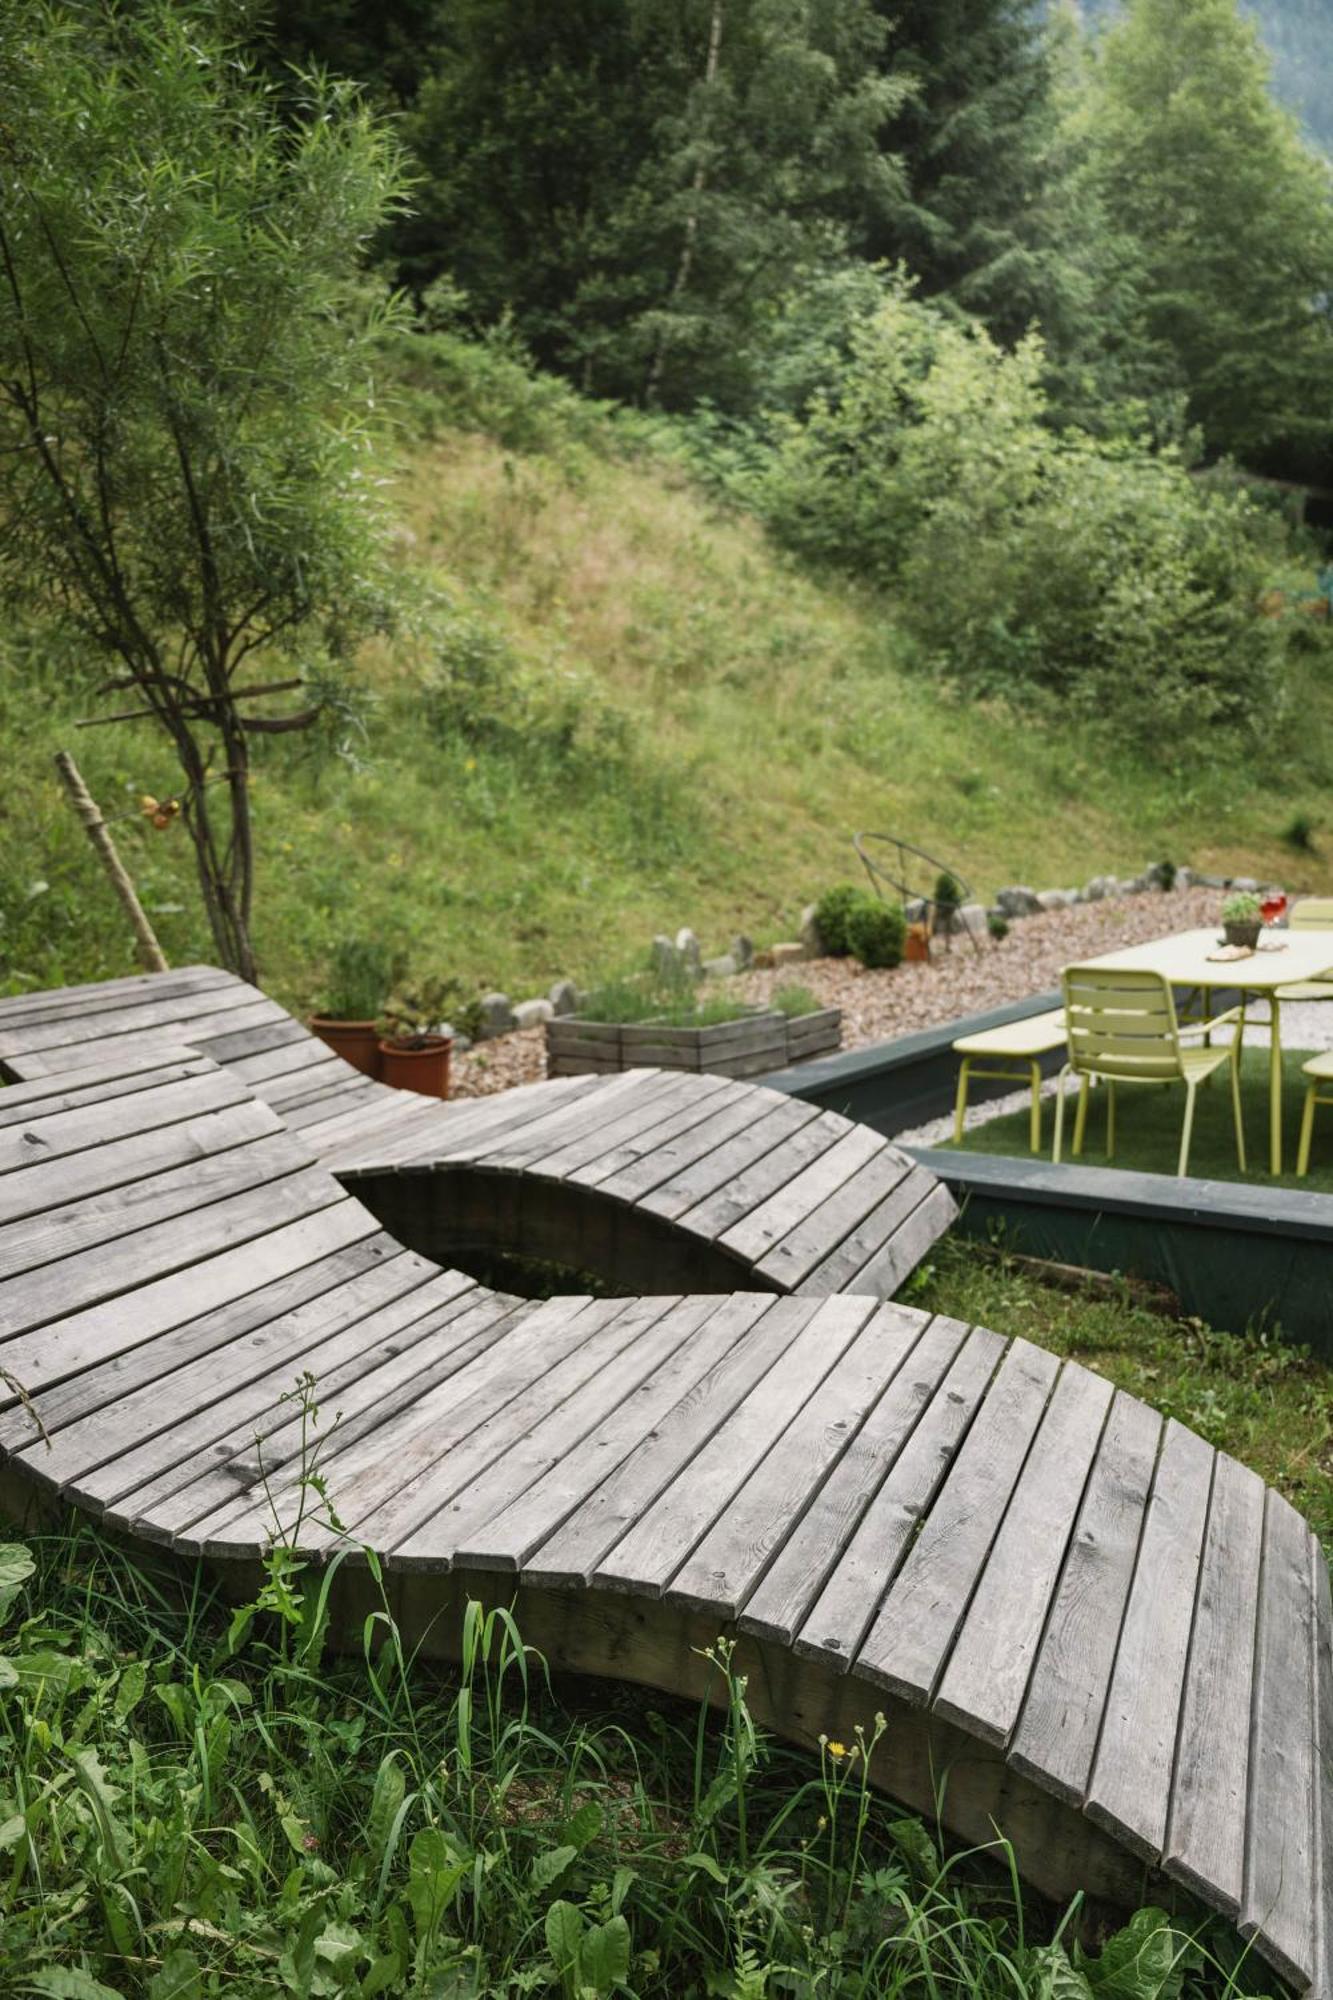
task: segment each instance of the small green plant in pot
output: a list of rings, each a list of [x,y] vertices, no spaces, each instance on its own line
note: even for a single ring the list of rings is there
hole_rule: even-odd
[[[388,996],[401,972],[399,957],[381,941],[351,937],[340,942],[333,952],[321,1003],[310,1019],[311,1031],[360,1072],[376,1077],[380,1075],[379,1020]]]
[[[452,1034],[441,1030],[441,1022],[456,1015],[465,1032],[473,1024],[477,1004],[467,1002],[457,979],[436,977],[395,995],[384,1015],[389,1034],[379,1042],[383,1080],[391,1085],[442,1099],[448,1096]]]
[[[1227,943],[1252,950],[1257,948],[1261,927],[1261,911],[1259,898],[1251,892],[1236,892],[1224,901],[1221,914]]]

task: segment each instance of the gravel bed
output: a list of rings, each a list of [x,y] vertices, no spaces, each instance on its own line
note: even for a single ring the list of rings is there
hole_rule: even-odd
[[[1057,988],[1063,966],[1113,949],[1219,921],[1222,891],[1192,889],[1164,894],[1152,891],[1045,913],[1016,921],[1004,941],[983,940],[979,951],[964,937],[955,938],[927,965],[904,965],[889,971],[870,971],[845,958],[806,961],[774,971],[753,970],[725,983],[727,990],[748,1001],[765,1003],[777,986],[800,984],[821,1004],[843,1008],[843,1049],[852,1049],[885,1041]],[[453,1059],[453,1096],[480,1096],[538,1080],[544,1075],[544,1033],[539,1027],[489,1041]],[[1295,1011],[1285,1040],[1290,1047],[1333,1046],[1333,1006],[1300,1010],[1311,1018],[1298,1031],[1318,1038],[1298,1041]]]

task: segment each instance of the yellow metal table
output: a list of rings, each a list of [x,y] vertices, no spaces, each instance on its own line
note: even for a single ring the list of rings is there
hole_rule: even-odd
[[[1287,930],[1264,933],[1260,949],[1245,957],[1219,962],[1214,955],[1222,948],[1221,926],[1179,933],[1077,962],[1109,969],[1143,969],[1161,973],[1174,988],[1235,992],[1269,1001],[1271,1011],[1270,1044],[1270,1170],[1275,1176],[1282,1171],[1282,1078],[1279,987],[1327,978],[1333,970],[1333,932]]]

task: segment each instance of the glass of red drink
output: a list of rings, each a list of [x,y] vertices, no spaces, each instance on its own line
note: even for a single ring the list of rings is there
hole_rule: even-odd
[[[1277,922],[1286,911],[1288,899],[1284,892],[1273,890],[1265,893],[1260,906],[1261,919],[1266,926],[1270,926]]]

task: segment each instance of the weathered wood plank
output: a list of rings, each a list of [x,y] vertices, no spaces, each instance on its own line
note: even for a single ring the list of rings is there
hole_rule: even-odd
[[[79,1312],[10,1343],[5,1350],[5,1368],[32,1394],[119,1352],[139,1346],[172,1327],[247,1294],[337,1248],[379,1232],[372,1216],[358,1203],[344,1198],[226,1251]],[[0,1384],[0,1408],[14,1404],[18,1399]]]
[[[411,1305],[391,1310],[386,1319],[401,1319],[406,1323],[368,1355],[341,1368],[327,1395],[336,1399],[324,1413],[318,1463],[336,1509],[341,1509],[347,1457],[362,1442],[373,1439],[379,1452],[396,1448],[396,1423],[426,1395],[456,1377],[498,1345],[530,1306],[472,1285],[450,1300],[442,1282],[433,1280],[435,1296],[446,1301],[420,1317],[410,1320]],[[285,1528],[308,1509],[303,1480],[311,1438],[289,1405],[263,1424],[257,1445],[254,1433],[232,1435],[227,1459],[204,1476],[176,1482],[169,1498],[152,1502],[151,1516],[137,1493],[120,1502],[122,1511],[133,1508],[141,1531],[182,1544],[238,1551],[262,1546],[281,1520]],[[320,1543],[337,1540],[331,1522],[317,1532]]]
[[[756,1381],[781,1360],[812,1309],[755,1294],[734,1296],[722,1305],[712,1330],[734,1337],[734,1343],[713,1368],[696,1380],[569,1520],[522,1563],[522,1574],[530,1580],[563,1586],[587,1581],[603,1556],[627,1532],[716,1431]]]
[[[879,1607],[985,1393],[1007,1344],[1002,1337],[979,1327],[969,1332],[923,1411],[913,1407],[902,1414],[917,1420],[904,1427],[908,1433],[891,1458],[887,1473],[804,1620],[793,1644],[799,1655],[827,1662],[845,1671],[852,1665]]]
[[[268,1406],[271,1380],[290,1389],[295,1369],[314,1350],[323,1369],[340,1342],[382,1308],[397,1304],[424,1312],[420,1296],[434,1275],[431,1265],[407,1252],[391,1251],[372,1260],[360,1245],[334,1259],[339,1275],[321,1274],[317,1268],[269,1287],[255,1299],[213,1316],[222,1326],[187,1328],[77,1378],[77,1397],[48,1391],[42,1411],[50,1443],[25,1446],[43,1476],[79,1502],[99,1509],[143,1487],[159,1498],[172,1489],[159,1484],[177,1457],[193,1463],[194,1474],[217,1454],[226,1436]],[[466,1290],[470,1281],[451,1273],[457,1291]]]
[[[1322,1893],[1316,1872],[1315,1836],[1318,1823],[1312,1629],[1314,1618],[1308,1528],[1282,1496],[1270,1489],[1265,1496],[1262,1573],[1254,1677],[1248,1809],[1246,1818],[1244,1886],[1239,1925],[1242,1935],[1260,1934],[1265,1955],[1299,1988],[1313,1979],[1315,1969],[1315,1912]]]
[[[345,1446],[335,1438],[322,1466],[348,1532],[356,1536],[369,1516],[418,1491],[420,1480],[465,1443],[475,1429],[527,1393],[569,1353],[583,1345],[614,1310],[615,1301],[596,1301],[583,1295],[559,1298],[527,1310],[508,1339],[493,1346],[434,1391],[416,1399],[395,1427],[390,1449],[379,1435],[359,1436]],[[262,1505],[221,1523],[213,1520],[195,1525],[195,1538],[213,1555],[254,1546],[268,1509]],[[323,1528],[313,1529],[302,1545],[313,1550],[331,1545],[337,1537]],[[286,1489],[279,1487],[274,1495],[280,1502]]]
[[[767,1198],[718,1235],[720,1243],[735,1254],[759,1263],[776,1245],[791,1234],[866,1164],[890,1149],[882,1136],[861,1125],[844,1130],[813,1162],[785,1178],[780,1186]]]
[[[868,1315],[827,1380],[777,1435],[762,1460],[736,1492],[669,1586],[670,1601],[734,1619],[791,1534],[796,1533],[827,1479],[833,1476],[874,1408],[912,1350],[920,1329],[919,1322],[890,1306]]]
[[[139,1000],[122,1007],[91,1012],[71,1011],[63,1017],[32,1021],[6,1032],[0,1027],[0,1061],[67,1050],[71,1067],[82,1066],[90,1044],[94,1046],[93,1060],[100,1060],[106,1043],[121,1036],[166,1029],[173,1032],[173,1040],[188,1042],[188,1024],[193,1016],[214,1016],[250,1005],[264,996],[238,980],[235,985]]]
[[[1314,1651],[1313,1678],[1316,1708],[1316,1754],[1318,1826],[1315,1850],[1323,1894],[1316,1896],[1316,1935],[1313,1989],[1316,1995],[1333,1993],[1333,1603],[1331,1599],[1329,1566],[1317,1535],[1310,1533],[1310,1548],[1314,1610],[1312,1637]]]
[[[518,1569],[602,1484],[732,1349],[738,1329],[724,1299],[702,1296],[673,1307],[660,1332],[664,1354],[641,1383],[620,1401],[578,1444],[563,1451],[549,1469],[461,1542],[454,1559],[466,1566],[511,1571]],[[411,1547],[398,1552],[410,1557]],[[674,1344],[667,1345],[668,1329]]]
[[[394,1563],[407,1568],[440,1568],[458,1561],[460,1551],[515,1499],[524,1495],[576,1452],[589,1435],[633,1397],[664,1360],[677,1353],[707,1315],[712,1302],[705,1298],[688,1300],[665,1296],[618,1302],[618,1310],[589,1342],[542,1383],[542,1390],[525,1409],[520,1400],[489,1428],[484,1426],[449,1466],[449,1493],[435,1481],[444,1503],[393,1544]]]
[[[1117,1392],[1072,1538],[1011,1754],[1014,1769],[1043,1782],[1069,1803],[1081,1803],[1086,1794],[1163,1429],[1163,1419],[1135,1398]]]
[[[0,1129],[0,1176],[26,1172],[40,1164],[105,1146],[109,1141],[137,1133],[157,1132],[174,1123],[188,1122],[208,1113],[247,1102],[250,1094],[222,1071],[208,1070],[178,1078],[171,1070],[156,1073],[172,1080],[110,1099],[66,1104],[63,1098],[48,1098],[39,1116],[17,1119]]]
[[[927,1181],[931,1178],[915,1168],[893,1148],[882,1143],[867,1161],[804,1215],[757,1260],[757,1269],[787,1290],[794,1290],[855,1232],[865,1228],[872,1213],[880,1209],[886,1198],[915,1172]],[[862,1264],[883,1245],[882,1232],[859,1260]],[[832,1163],[833,1154],[824,1157]]]
[[[635,1069],[598,1083],[594,1090],[581,1092],[577,1099],[568,1096],[546,1106],[539,1101],[525,1108],[522,1116],[508,1115],[503,1096],[494,1100],[483,1129],[480,1118],[474,1130],[464,1139],[457,1135],[437,1157],[458,1158],[462,1149],[471,1163],[512,1168],[558,1150],[564,1142],[619,1115],[627,1104],[643,1107],[678,1085],[680,1079],[654,1069]]]
[[[166,973],[138,973],[97,983],[51,988],[0,999],[0,1030],[6,1034],[27,1022],[52,1021],[69,1012],[77,1016],[124,1007],[142,998],[160,999],[240,984],[234,975],[212,966],[203,965],[174,969]]]
[[[1015,1728],[1067,1547],[1112,1397],[1111,1384],[1070,1362],[1061,1373],[977,1585],[943,1675],[935,1705],[938,1712],[992,1743],[1006,1743]]]
[[[710,1239],[717,1239],[768,1198],[787,1187],[792,1178],[837,1143],[839,1132],[829,1115],[789,1100],[792,1109],[781,1108],[751,1124],[740,1134],[643,1198],[640,1206]]]
[[[621,1114],[587,1119],[587,1129],[557,1148],[530,1161],[530,1170],[548,1179],[578,1179],[580,1185],[594,1185],[583,1176],[601,1171],[605,1180],[607,1155],[623,1157],[626,1146],[651,1146],[654,1134],[680,1128],[680,1120],[700,1119],[722,1085],[718,1079],[666,1073],[664,1088],[650,1098],[645,1094]]]
[[[1236,1916],[1242,1896],[1252,1688],[1262,1552],[1264,1488],[1259,1476],[1221,1455],[1216,1464],[1197,1597],[1164,1852],[1166,1870],[1228,1916]]]
[[[86,1368],[37,1393],[34,1402],[48,1432],[56,1441],[62,1428],[90,1418],[95,1429],[106,1412],[141,1385],[155,1383],[207,1356],[221,1357],[233,1342],[242,1345],[253,1332],[264,1342],[285,1313],[295,1314],[310,1301],[325,1300],[334,1289],[353,1288],[361,1273],[382,1263],[414,1257],[378,1230],[319,1256],[263,1283],[252,1293],[155,1332],[144,1344],[92,1357]],[[32,1421],[20,1405],[0,1414],[0,1446],[17,1452],[34,1443]],[[36,1453],[40,1468],[53,1462],[44,1444]],[[434,1268],[421,1261],[428,1276]]]
[[[197,1171],[217,1178],[209,1205],[189,1212],[188,1224],[172,1212],[164,1221],[143,1221],[133,1234],[0,1282],[0,1352],[29,1352],[32,1331],[59,1318],[66,1327],[83,1310],[195,1264],[346,1198],[331,1177],[307,1166],[302,1154],[285,1134],[263,1143],[279,1151],[286,1169],[280,1178],[275,1167],[258,1190],[248,1178],[244,1155],[227,1155]],[[243,1182],[240,1192],[218,1191]],[[22,1360],[5,1364],[21,1371]]]
[[[615,1197],[628,1203],[643,1200],[644,1207],[669,1219],[724,1182],[732,1168],[721,1155],[738,1141],[747,1147],[745,1158],[751,1162],[767,1151],[765,1128],[773,1129],[780,1122],[782,1132],[789,1134],[817,1120],[818,1108],[789,1099],[756,1118],[756,1105],[749,1089],[730,1081],[722,1088],[735,1094],[688,1131],[659,1145],[639,1160],[616,1170]],[[660,1192],[661,1199],[654,1203],[643,1198]],[[690,1172],[706,1161],[710,1163],[697,1174]]]
[[[911,1166],[894,1182],[888,1191],[839,1242],[801,1276],[800,1289],[823,1293],[873,1288],[860,1283],[860,1275],[892,1244],[903,1238],[902,1260],[910,1259],[909,1270],[957,1213],[950,1196],[942,1215],[930,1198],[937,1192],[948,1193],[934,1177],[917,1166]],[[891,1291],[897,1287],[889,1284],[872,1289]],[[779,1244],[775,1257],[785,1247]]]
[[[1054,1356],[1021,1340],[1014,1341],[857,1657],[857,1671],[913,1700],[928,1700],[935,1691],[1044,1413],[1060,1366]]]
[[[1167,1426],[1149,1503],[1085,1808],[1095,1823],[1108,1828],[1146,1859],[1157,1862],[1164,1846],[1175,1747],[1215,1453],[1205,1442],[1173,1421]]]
[[[939,1382],[953,1361],[968,1330],[959,1322],[925,1315],[900,1306],[882,1306],[877,1319],[887,1341],[904,1349],[899,1367],[837,1465],[815,1492],[769,1570],[748,1596],[739,1619],[740,1630],[783,1644],[789,1644],[864,1516]]]
[[[954,1224],[958,1210],[950,1191],[938,1182],[861,1268],[846,1289],[866,1292],[878,1296],[892,1296],[936,1241]],[[801,1290],[807,1293],[827,1291],[828,1277],[821,1268],[804,1281]],[[877,1226],[873,1216],[868,1226]]]
[[[189,1216],[211,1203],[274,1183],[304,1164],[288,1135],[274,1129],[260,1107],[244,1105],[181,1129],[197,1134],[191,1157],[176,1165],[163,1165],[150,1177],[97,1190],[54,1207],[50,1203],[9,1222],[0,1235],[0,1327],[4,1323],[7,1282],[46,1266],[60,1264],[62,1278],[69,1261],[96,1250],[104,1251],[143,1230],[149,1236],[149,1258],[140,1272],[132,1245],[127,1247],[131,1280],[152,1272],[152,1229]],[[33,1174],[0,1178],[0,1193],[37,1175]],[[80,1163],[101,1154],[75,1156]],[[63,1308],[64,1288],[57,1287]]]
[[[194,1052],[155,1044],[152,1049],[125,1060],[111,1061],[89,1081],[87,1071],[71,1075],[57,1072],[0,1089],[0,1129],[56,1113],[129,1095],[167,1082],[208,1073],[213,1066]]]
[[[782,1352],[782,1366],[768,1369],[664,1492],[640,1513],[633,1526],[598,1564],[593,1578],[598,1587],[661,1595],[779,1434],[836,1367],[872,1309],[870,1300],[837,1299],[815,1305],[791,1302],[805,1320],[793,1342]]]
[[[242,1101],[191,1119],[106,1142],[100,1146],[44,1161],[38,1151],[35,1163],[18,1172],[0,1176],[0,1231],[26,1218],[55,1212],[91,1196],[114,1196],[116,1191],[217,1152],[281,1131],[269,1108],[251,1101]],[[0,1239],[0,1271],[9,1246],[7,1240]]]
[[[701,1079],[677,1112],[616,1140],[604,1153],[570,1171],[567,1177],[573,1184],[594,1188],[603,1187],[618,1200],[633,1202],[635,1191],[633,1173],[645,1159],[660,1157],[662,1151],[687,1135],[696,1132],[720,1112],[745,1099],[752,1113],[754,1103],[748,1092],[734,1080],[711,1078]]]

